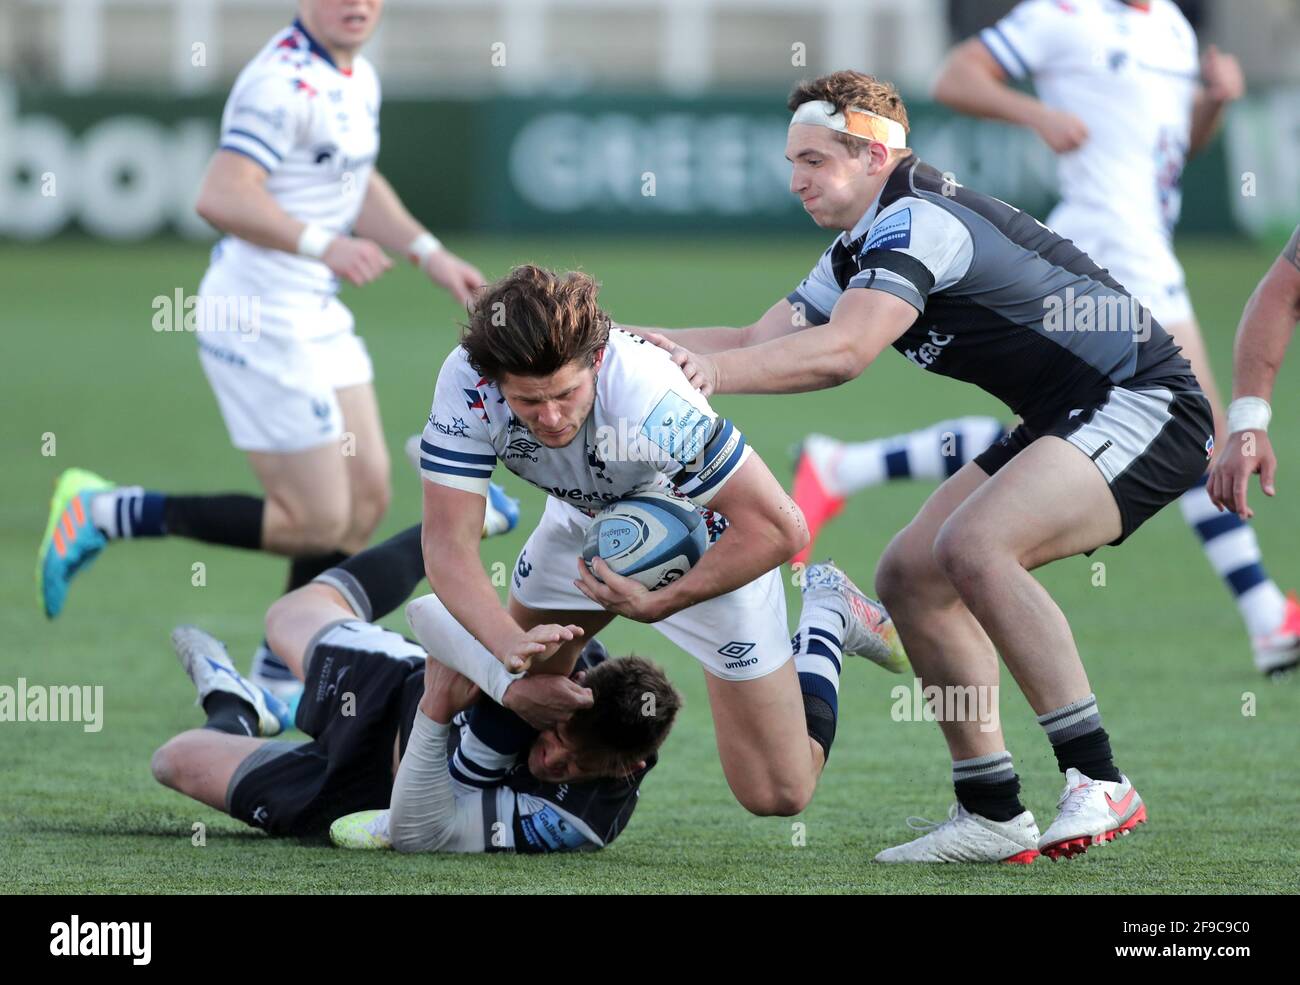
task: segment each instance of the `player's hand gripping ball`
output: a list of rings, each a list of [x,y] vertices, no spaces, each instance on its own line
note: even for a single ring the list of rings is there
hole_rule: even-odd
[[[652,591],[662,588],[681,577],[700,559],[708,543],[707,526],[693,504],[658,490],[644,490],[613,503],[599,513],[588,530],[582,555],[590,571],[594,557],[600,556],[615,573],[631,578]]]

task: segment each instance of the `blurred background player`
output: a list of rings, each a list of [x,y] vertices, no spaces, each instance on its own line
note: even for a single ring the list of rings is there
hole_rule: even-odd
[[[957,111],[1027,126],[1057,153],[1061,201],[1045,221],[1052,230],[1075,243],[1140,301],[1181,346],[1213,407],[1217,440],[1226,438],[1225,417],[1202,336],[1191,307],[1181,267],[1172,250],[1171,236],[1181,208],[1180,179],[1186,159],[1204,149],[1218,129],[1228,104],[1244,95],[1244,80],[1236,59],[1209,46],[1199,61],[1195,30],[1171,0],[1025,0],[1003,19],[952,50],[934,85],[934,97]],[[1209,562],[1233,595],[1250,636],[1256,667],[1266,673],[1300,658],[1300,603],[1284,595],[1266,572],[1255,533],[1241,517],[1216,512],[1202,481],[1180,499],[1182,515],[1199,539]],[[1014,89],[1007,80],[1032,79],[1037,98]]]
[[[1243,312],[1234,348],[1233,400],[1228,409],[1226,429],[1229,436],[1211,470],[1208,491],[1214,505],[1248,519],[1254,515],[1247,502],[1248,476],[1258,472],[1262,491],[1269,496],[1275,495],[1276,456],[1267,432],[1272,414],[1270,401],[1276,377],[1300,316],[1300,225],[1281,254],[1253,292]],[[1297,659],[1287,664],[1279,662],[1272,668],[1276,673],[1296,667]]]
[[[598,641],[588,643],[579,662],[580,682],[553,675],[491,677],[501,666],[447,616],[426,639],[433,652],[371,622],[399,605],[423,577],[418,526],[358,555],[277,601],[267,613],[267,637],[309,688],[299,708],[298,723],[310,742],[270,741],[278,725],[254,686],[237,673],[219,641],[193,626],[178,627],[172,643],[198,692],[208,722],[169,740],[154,755],[151,768],[159,782],[275,836],[322,835],[335,820],[362,810],[336,831],[336,842],[358,847],[395,847],[403,851],[565,851],[603,847],[620,834],[636,805],[640,787],[675,719],[681,699],[660,669],[640,657],[609,660]],[[467,669],[496,699],[480,694],[480,686],[442,665],[440,659]],[[647,714],[646,695],[654,696],[653,713]],[[519,708],[532,724],[506,708]]]
[[[372,365],[348,310],[337,297],[340,279],[362,287],[392,266],[384,250],[406,255],[430,280],[465,305],[484,281],[479,271],[453,254],[410,215],[375,165],[379,149],[380,85],[372,65],[358,52],[380,22],[383,0],[300,0],[298,19],[271,39],[240,73],[223,111],[220,142],[199,191],[197,212],[226,235],[216,246],[198,295],[199,355],[235,447],[245,452],[265,494],[174,495],[111,483],[85,470],[68,470],[58,482],[37,573],[44,610],[51,619],[63,609],[69,580],[112,540],[170,535],[290,556],[289,591],[365,546],[390,502],[389,458],[372,383]],[[288,698],[299,687],[286,667],[264,644],[254,657],[253,680]],[[483,534],[510,529],[517,518],[517,506],[496,489]],[[226,325],[234,300],[251,297],[258,302],[256,324]],[[346,432],[351,447],[341,454],[340,439]]]

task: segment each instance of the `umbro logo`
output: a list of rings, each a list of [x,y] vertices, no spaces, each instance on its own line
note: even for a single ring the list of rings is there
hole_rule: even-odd
[[[737,658],[742,657],[749,653],[757,644],[733,641],[721,646],[717,651],[720,655],[730,658]]]

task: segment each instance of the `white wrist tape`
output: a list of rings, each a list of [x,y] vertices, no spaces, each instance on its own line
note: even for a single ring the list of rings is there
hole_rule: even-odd
[[[407,255],[415,265],[422,266],[427,257],[442,247],[440,240],[432,234],[426,231],[415,238],[408,246],[406,250]]]
[[[335,238],[336,234],[321,226],[313,224],[307,224],[303,229],[298,240],[297,249],[297,254],[317,259],[321,259]]]
[[[1261,397],[1248,396],[1235,399],[1230,404],[1227,411],[1227,421],[1229,433],[1235,433],[1246,430],[1266,431],[1271,419],[1271,408],[1268,402]]]
[[[496,657],[463,627],[435,595],[430,594],[412,601],[406,608],[407,620],[418,641],[430,657],[471,680],[494,701],[501,705],[506,690],[520,675],[511,675]]]

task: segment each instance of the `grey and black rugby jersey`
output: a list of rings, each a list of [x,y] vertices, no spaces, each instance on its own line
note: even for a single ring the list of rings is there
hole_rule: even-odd
[[[1116,385],[1139,390],[1186,377],[1175,389],[1196,389],[1192,370],[1169,335],[1129,293],[1080,250],[1029,215],[1003,202],[948,181],[934,168],[911,156],[899,163],[874,204],[852,230],[839,236],[788,299],[802,308],[809,325],[826,324],[842,292],[856,287],[884,291],[907,301],[920,312],[917,321],[892,345],[918,367],[980,386],[1029,422],[1078,406]]]

